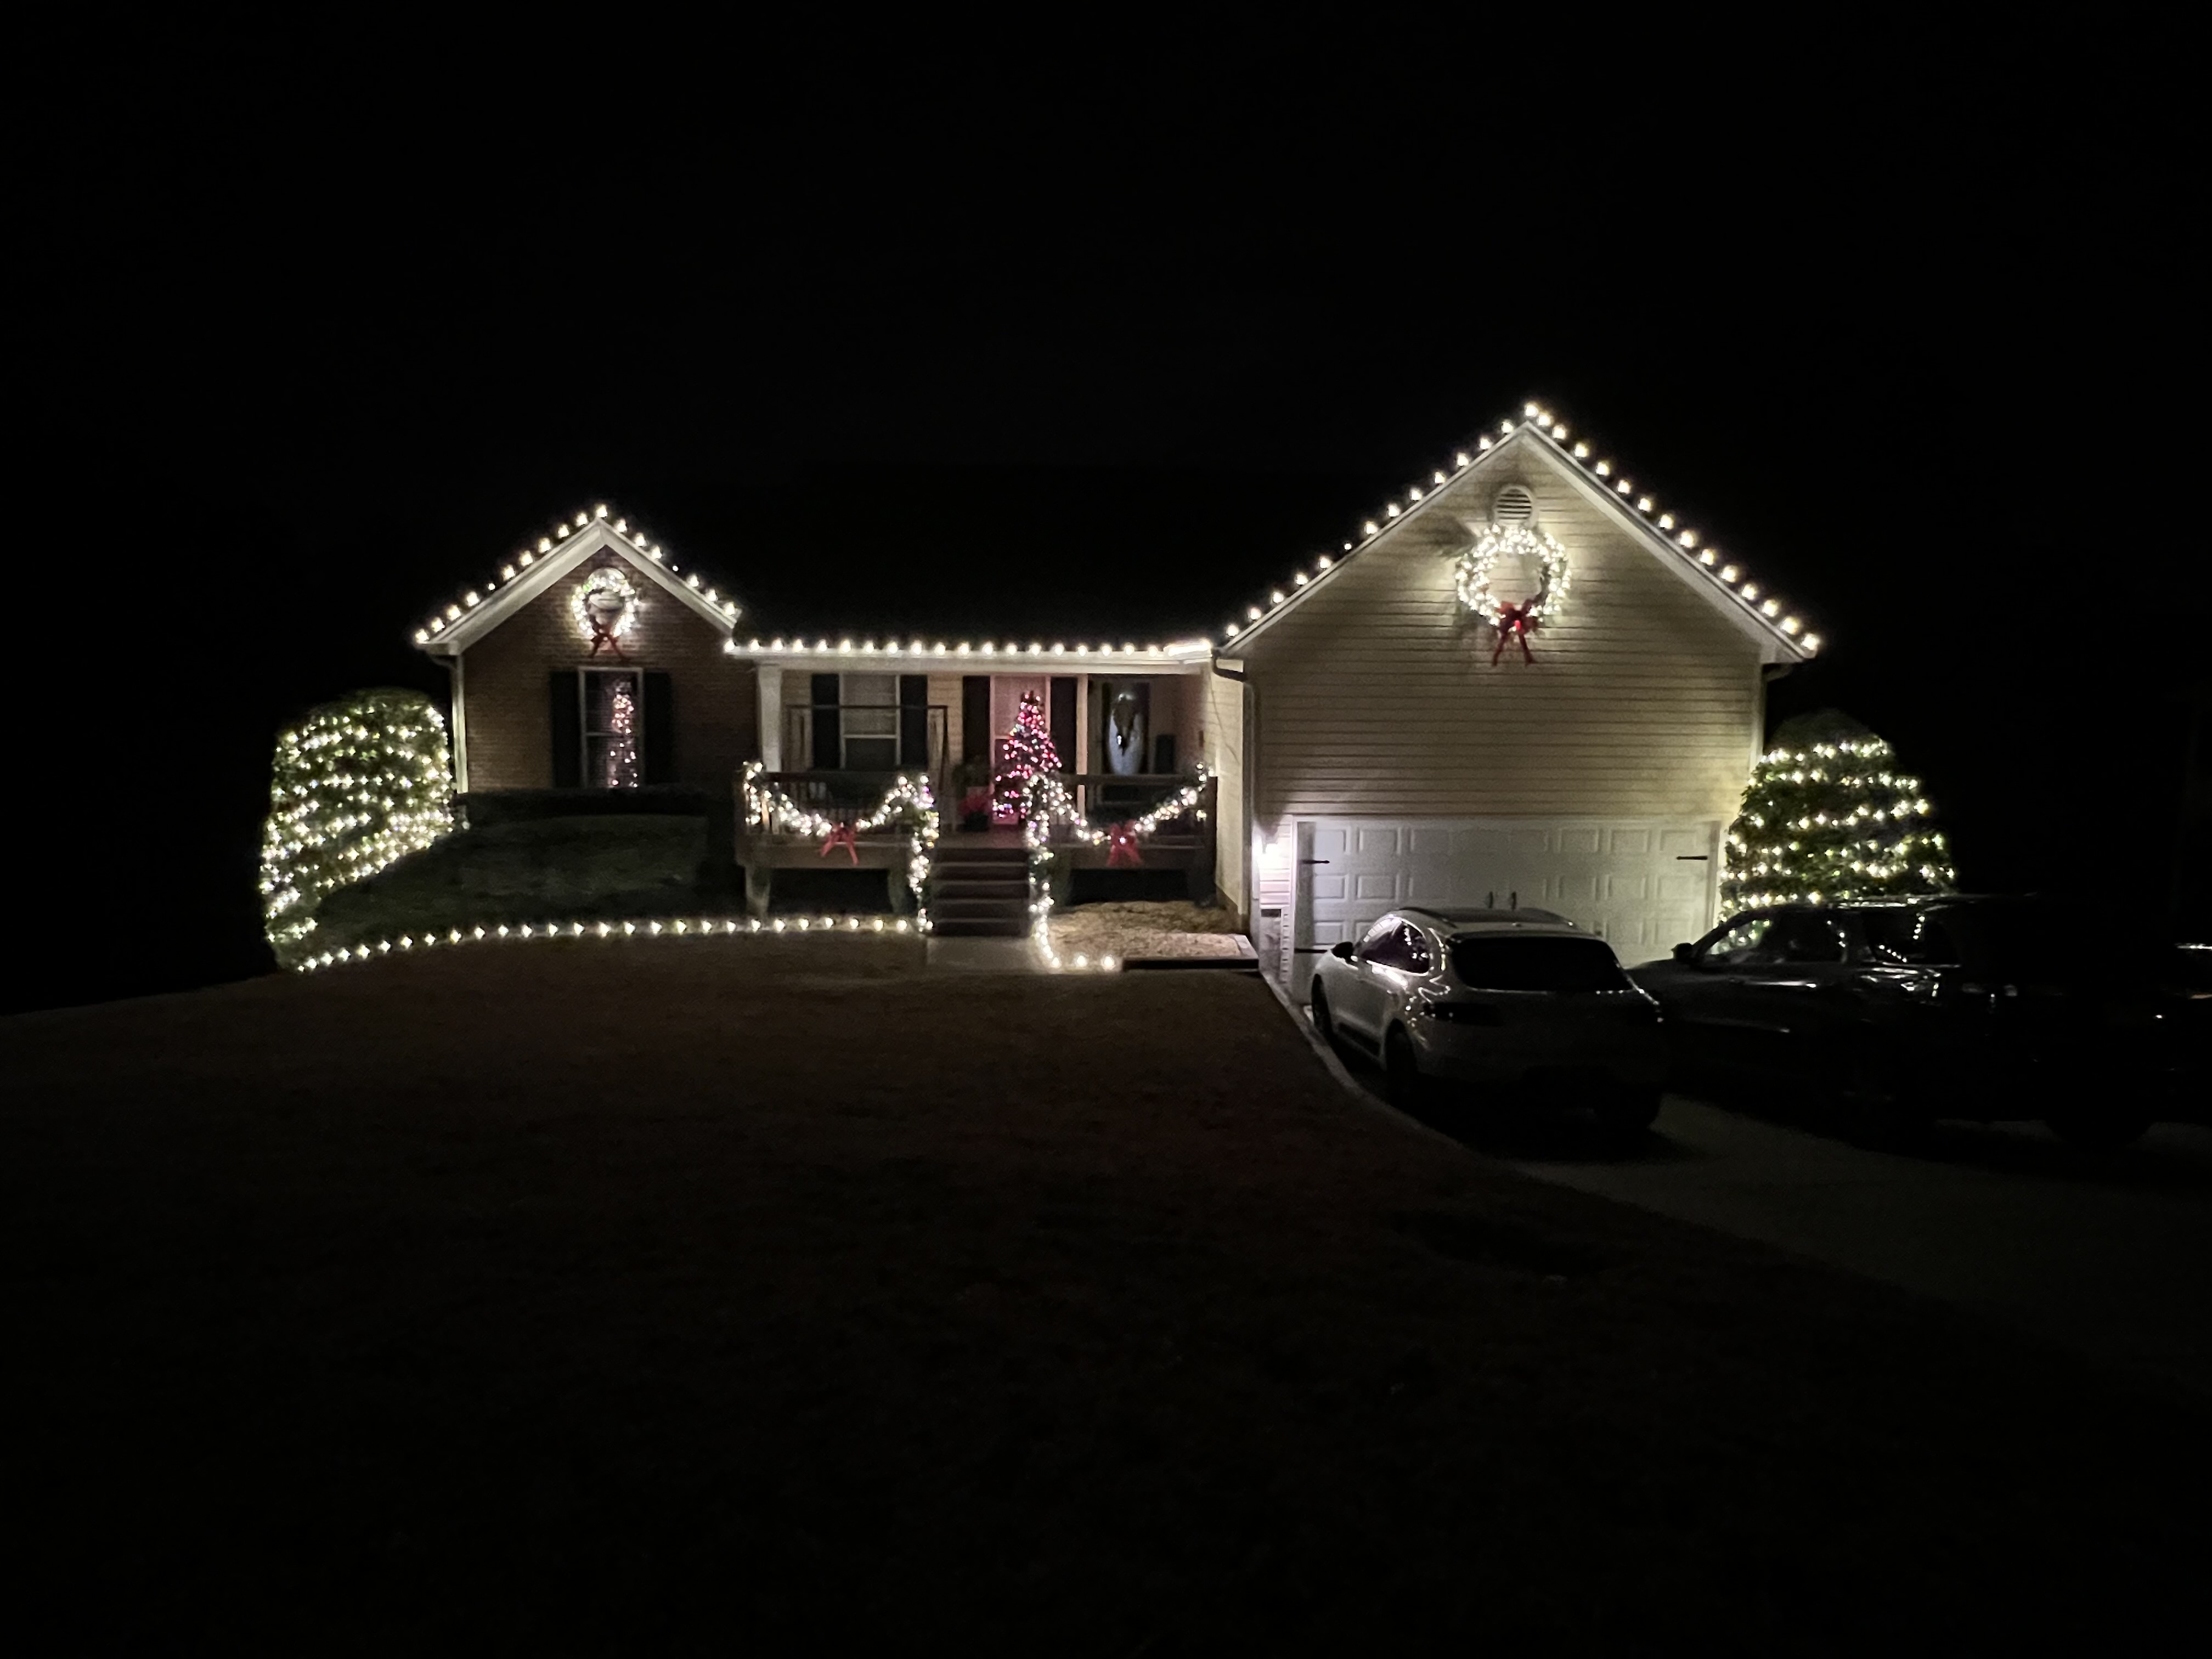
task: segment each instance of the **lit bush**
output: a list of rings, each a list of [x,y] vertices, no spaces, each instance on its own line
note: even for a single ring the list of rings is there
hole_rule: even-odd
[[[436,841],[454,827],[447,740],[442,715],[426,696],[413,691],[383,690],[361,692],[317,708],[278,738],[273,768],[270,814],[265,824],[260,884],[267,936],[281,965],[290,966],[302,956],[322,898]]]

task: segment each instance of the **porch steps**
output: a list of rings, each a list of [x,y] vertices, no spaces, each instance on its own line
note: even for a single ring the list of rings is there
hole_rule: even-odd
[[[1024,938],[1030,932],[1028,854],[1025,847],[983,843],[964,844],[956,837],[948,837],[937,843],[927,890],[931,932],[943,937],[980,936]]]

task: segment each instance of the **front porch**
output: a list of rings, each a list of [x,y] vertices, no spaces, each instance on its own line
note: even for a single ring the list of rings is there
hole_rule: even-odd
[[[778,791],[802,809],[838,827],[833,834],[776,828],[747,801],[743,779],[737,783],[733,861],[743,871],[748,912],[766,916],[775,906],[777,872],[869,872],[880,875],[886,910],[902,915],[916,908],[911,878],[916,859],[915,827],[904,817],[862,829],[905,774],[842,770],[753,773],[757,788]],[[1069,902],[1079,872],[1109,872],[1135,896],[1145,872],[1174,872],[1182,876],[1181,890],[1193,903],[1209,904],[1215,899],[1216,782],[1204,779],[1196,805],[1116,848],[1111,833],[1175,798],[1193,782],[1184,775],[1060,774],[1057,779],[1082,816],[1083,826],[1054,823],[1046,839],[1048,880],[1055,905]],[[940,825],[933,846],[921,849],[928,865],[924,895],[936,924],[989,921],[1022,932],[1028,915],[1028,848],[1021,824],[955,821],[940,808]],[[1008,865],[1020,875],[1019,902],[1010,906],[1002,890],[984,895],[982,883],[1003,890]],[[975,907],[986,896],[997,901],[986,912]],[[1083,829],[1108,833],[1094,841]]]

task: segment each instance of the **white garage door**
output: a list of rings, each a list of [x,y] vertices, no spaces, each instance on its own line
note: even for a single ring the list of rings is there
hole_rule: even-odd
[[[1677,941],[1697,939],[1711,923],[1721,827],[1717,822],[1557,820],[1319,818],[1298,821],[1291,987],[1303,999],[1316,956],[1340,940],[1355,940],[1387,909],[1412,903],[1445,908],[1533,907],[1552,910],[1612,942],[1624,962],[1632,963],[1664,956]]]

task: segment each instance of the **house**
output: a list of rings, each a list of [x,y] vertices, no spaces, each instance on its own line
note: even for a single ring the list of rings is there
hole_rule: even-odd
[[[1327,556],[1315,557],[1211,638],[1157,642],[763,635],[726,593],[605,508],[575,517],[417,631],[418,644],[451,667],[457,785],[463,793],[670,786],[722,793],[744,765],[824,809],[858,810],[897,772],[927,772],[945,810],[949,849],[963,800],[988,774],[1026,693],[1045,709],[1076,810],[1093,824],[1126,817],[1202,767],[1209,778],[1204,827],[1182,823],[1182,862],[1246,919],[1266,968],[1302,994],[1313,958],[1397,903],[1541,905],[1603,933],[1631,960],[1662,954],[1714,921],[1726,828],[1763,741],[1765,685],[1820,647],[1795,613],[1547,411],[1532,404],[1456,452]]]

